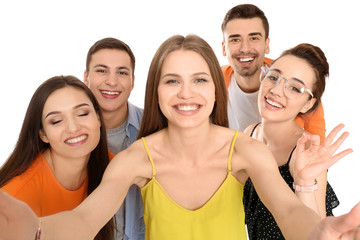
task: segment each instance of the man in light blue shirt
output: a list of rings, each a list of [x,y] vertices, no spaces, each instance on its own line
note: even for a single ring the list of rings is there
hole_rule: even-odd
[[[107,131],[108,149],[115,154],[125,149],[136,140],[140,126],[143,110],[130,103],[128,99],[134,86],[134,81],[135,57],[129,46],[120,40],[113,38],[105,38],[98,41],[89,49],[86,62],[86,69],[84,73],[84,81],[94,94],[101,108],[103,115]],[[116,223],[117,230],[115,235],[117,240],[144,240],[145,227],[143,219],[143,211],[142,200],[140,190],[136,185],[132,185],[129,190],[124,202],[116,214]]]

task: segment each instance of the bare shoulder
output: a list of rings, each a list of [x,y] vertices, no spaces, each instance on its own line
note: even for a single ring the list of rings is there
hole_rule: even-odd
[[[243,133],[239,132],[234,146],[232,161],[233,167],[235,171],[239,171],[243,170],[247,171],[256,167],[263,164],[263,162],[270,162],[268,161],[262,161],[265,159],[273,159],[275,164],[275,161],[272,154],[266,145],[259,141],[250,137]]]
[[[123,179],[125,178],[133,184],[142,185],[142,182],[147,182],[147,179],[151,179],[152,175],[152,167],[150,163],[143,143],[141,138],[133,143],[126,149],[118,153],[111,161],[105,173],[104,177],[111,178],[119,178]]]

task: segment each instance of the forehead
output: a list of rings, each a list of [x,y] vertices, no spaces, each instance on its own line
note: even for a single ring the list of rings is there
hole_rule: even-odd
[[[230,20],[226,25],[226,27],[224,33],[226,36],[235,34],[246,35],[250,34],[251,33],[258,32],[262,33],[263,36],[265,36],[265,30],[261,19],[257,17],[254,18],[246,19],[239,18]]]
[[[72,109],[73,107],[83,103],[86,103],[92,106],[92,102],[91,101],[84,91],[81,90],[73,87],[67,87],[56,90],[51,94],[50,94],[45,103],[43,111],[43,115],[47,113],[47,112],[56,111],[64,111],[68,109]]]
[[[193,51],[187,50],[177,50],[172,52],[165,58],[161,71],[163,76],[163,74],[165,74],[169,72],[185,74],[190,74],[200,72],[204,72],[209,74],[210,76],[210,70],[208,65],[204,58],[198,53]]]
[[[94,66],[95,65],[100,65],[98,64],[113,66],[131,66],[131,60],[129,54],[125,51],[117,49],[101,49],[93,54],[90,61],[90,65]]]
[[[271,69],[275,69],[280,70],[281,74],[286,78],[290,79],[291,78],[296,78],[302,80],[305,84],[307,86],[312,86],[312,85],[315,81],[316,76],[314,71],[310,64],[308,64],[306,60],[297,57],[292,55],[287,55],[282,57],[281,57],[275,61],[271,67]]]

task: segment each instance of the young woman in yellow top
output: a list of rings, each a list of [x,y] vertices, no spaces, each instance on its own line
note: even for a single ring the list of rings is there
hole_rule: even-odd
[[[360,206],[345,217],[327,220],[319,224],[321,220],[317,214],[300,202],[281,178],[273,156],[265,145],[243,134],[227,128],[226,91],[219,64],[214,53],[206,42],[197,36],[191,35],[185,37],[173,36],[162,44],[155,55],[150,67],[146,90],[143,123],[138,137],[143,137],[113,159],[107,168],[100,186],[76,209],[39,219],[23,204],[0,192],[0,238],[11,239],[33,238],[36,234],[44,239],[92,239],[100,228],[110,219],[120,206],[130,185],[137,184],[142,190],[144,204],[146,231],[146,239],[240,239],[244,236],[243,209],[241,201],[243,184],[247,178],[251,177],[260,197],[273,214],[285,236],[290,239],[304,239],[310,237],[314,239],[337,237],[349,231],[360,223]],[[349,152],[348,150],[332,156],[344,139],[340,137],[335,143],[331,144],[337,132],[333,131],[320,147],[318,140],[306,135],[302,138],[296,151],[297,159],[310,162],[311,166],[298,172],[297,184],[306,186],[314,184],[314,177]],[[304,143],[308,140],[313,141],[313,146],[308,150],[304,150]],[[353,221],[349,227],[336,223]],[[313,195],[304,193],[304,198],[312,199]],[[158,202],[165,203],[152,206]]]

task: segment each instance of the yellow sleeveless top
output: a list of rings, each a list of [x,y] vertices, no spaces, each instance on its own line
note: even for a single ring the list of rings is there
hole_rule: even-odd
[[[231,158],[236,138],[238,132],[236,130],[230,149],[227,166],[228,172],[225,180],[209,201],[200,208],[196,210],[189,210],[179,205],[169,197],[165,191],[156,179],[156,171],[155,166],[144,138],[142,140],[153,168],[153,177],[141,190],[144,208],[145,234],[145,240],[217,240],[221,239],[234,240],[246,239],[246,234],[244,218],[245,217],[243,203],[243,185],[235,179],[231,172]]]

